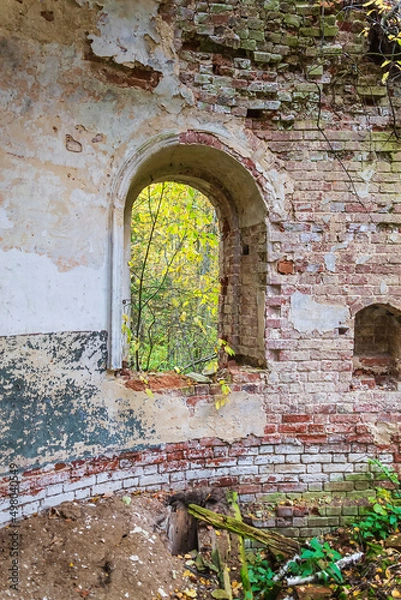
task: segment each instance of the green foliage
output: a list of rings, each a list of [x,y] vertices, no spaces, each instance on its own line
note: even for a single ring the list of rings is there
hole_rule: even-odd
[[[137,370],[169,370],[177,367],[181,370],[191,367],[202,366],[214,357],[217,336],[218,278],[218,256],[219,236],[215,211],[205,196],[195,189],[173,182],[166,182],[146,187],[133,205],[131,225],[131,259],[129,265],[131,273],[131,361]]]
[[[369,461],[376,469],[381,477],[390,483],[391,489],[381,488],[377,488],[377,495],[370,508],[367,512],[362,520],[354,524],[354,531],[356,536],[362,543],[369,541],[386,539],[390,534],[397,532],[401,523],[401,507],[400,503],[401,495],[401,483],[397,473],[376,459],[373,459]]]
[[[281,589],[281,584],[274,581],[275,573],[271,568],[269,563],[262,553],[248,555],[248,573],[252,591],[267,600],[275,599]]]
[[[315,575],[324,581],[333,581],[337,583],[343,583],[343,576],[336,562],[342,558],[341,554],[332,548],[327,542],[321,543],[317,538],[313,538],[308,544],[308,546],[301,549],[300,554],[286,565],[285,576],[296,576],[302,578]],[[248,559],[249,561],[248,570],[253,592],[265,600],[275,599],[280,591],[282,586],[280,580],[284,576],[284,572],[278,573],[272,570],[271,565],[261,552],[255,555],[249,555]]]
[[[309,577],[322,580],[326,583],[332,583],[331,587],[335,590],[335,597],[341,599],[348,598],[351,584],[345,580],[339,567],[342,557],[341,553],[334,549],[327,541],[323,542],[316,538],[312,538],[300,551],[299,555],[282,567],[273,570],[272,565],[263,553],[249,554],[248,559],[249,563],[248,570],[253,591],[258,599],[273,600],[280,596],[280,591],[289,585],[293,586],[297,584],[289,577],[294,576],[302,580]],[[398,474],[391,468],[374,459],[369,461],[375,471],[377,476],[385,480],[390,489],[378,488],[376,496],[364,519],[353,525],[353,531],[349,533],[355,537],[364,548],[365,556],[377,567],[376,558],[380,558],[380,572],[386,573],[387,567],[394,565],[394,559],[391,548],[389,555],[383,554],[385,545],[382,541],[390,535],[399,531],[401,523],[401,483]],[[389,598],[398,597],[397,581],[393,579],[391,583],[392,594],[382,596]],[[369,597],[376,598],[377,584],[368,593]],[[362,591],[360,596],[354,593],[353,597],[367,597]],[[351,540],[351,544],[355,544],[355,540]],[[392,579],[386,575],[386,580]],[[367,589],[363,587],[364,593]]]
[[[332,548],[327,542],[321,543],[317,538],[313,538],[309,543],[307,548],[302,548],[297,561],[292,561],[289,565],[288,572],[296,576],[305,577],[319,573],[319,577],[325,581],[327,581],[331,579],[338,583],[342,583],[343,579],[340,569],[335,563],[341,558],[341,554]]]
[[[369,459],[369,464],[373,466],[379,473],[382,479],[387,480],[395,487],[391,490],[394,497],[401,498],[401,482],[397,473],[392,468],[387,466],[377,459]]]

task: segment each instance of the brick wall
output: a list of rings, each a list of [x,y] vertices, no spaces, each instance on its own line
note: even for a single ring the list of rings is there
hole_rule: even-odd
[[[112,63],[114,58],[88,52],[87,30],[97,37],[95,8],[86,26],[68,27],[76,42],[73,69],[70,36],[57,42],[66,49],[57,71],[59,90],[39,78],[36,93],[47,97],[26,126],[26,81],[14,108],[22,125],[18,134],[15,114],[9,116],[8,148],[14,178],[40,171],[43,182],[63,174],[59,189],[43,186],[27,197],[40,221],[28,236],[9,240],[14,227],[4,229],[6,249],[24,252],[24,259],[45,253],[45,246],[34,241],[44,236],[60,273],[91,263],[93,256],[103,256],[74,237],[78,223],[91,223],[115,202],[111,175],[128,148],[135,152],[153,135],[167,138],[166,128],[175,131],[174,151],[159,152],[167,173],[174,160],[181,164],[181,179],[200,181],[215,191],[222,231],[220,333],[236,348],[239,361],[263,365],[263,372],[240,377],[232,370],[232,390],[263,396],[266,421],[264,436],[194,439],[191,427],[181,433],[181,443],[147,444],[147,433],[157,437],[138,403],[106,378],[106,331],[89,331],[99,319],[80,320],[79,335],[67,331],[27,340],[18,335],[1,339],[4,458],[17,450],[33,464],[49,465],[37,470],[20,468],[20,515],[25,515],[62,502],[112,490],[177,489],[194,485],[221,485],[239,490],[243,502],[282,501],[289,505],[260,521],[305,534],[308,527],[333,526],[360,509],[350,503],[371,494],[372,485],[366,459],[376,456],[400,470],[400,339],[398,335],[401,306],[401,145],[399,138],[401,95],[399,84],[381,85],[381,68],[369,59],[369,42],[360,34],[366,23],[362,11],[342,10],[342,4],[324,7],[300,1],[227,0],[219,2],[168,0],[161,2],[158,13],[172,38],[166,62],[151,56],[142,69]],[[12,19],[6,30],[16,46],[8,53],[10,77],[14,83],[14,57],[19,50],[19,76],[25,67],[30,79],[33,66],[21,57],[46,65],[42,57],[56,61],[42,38],[24,39],[29,22],[16,31]],[[250,206],[229,195],[225,178],[236,181],[232,163],[244,169],[263,198],[266,210],[254,224],[240,223]],[[100,204],[75,200],[83,212],[56,226],[47,220],[52,198],[61,198],[52,214],[69,215],[72,194],[92,186]],[[198,386],[183,397],[187,411],[194,410],[200,399],[213,403],[220,386]],[[309,515],[307,503],[321,494],[330,494],[333,502],[324,514]],[[213,149],[206,167],[200,170],[196,154],[186,161],[192,147]],[[107,216],[89,238],[108,248]],[[2,480],[1,520],[8,521],[8,475]],[[141,449],[124,450],[133,430],[143,437]],[[85,295],[80,308],[62,307],[64,313],[88,313],[93,307]],[[112,448],[107,455],[71,460],[74,451],[84,457],[95,448]],[[64,3],[65,14],[81,15],[85,3]],[[57,279],[51,270],[51,290],[76,280]],[[63,145],[72,131],[77,139],[74,151]],[[288,503],[296,497],[305,502],[305,508],[296,510]],[[170,390],[164,397],[182,399],[182,390]],[[103,279],[97,289],[109,292],[110,279]],[[40,145],[44,124],[49,124],[48,138]],[[49,157],[50,138],[59,155]],[[224,172],[211,168],[219,156]],[[117,116],[110,127],[110,112],[111,101]],[[127,412],[115,407],[123,396]],[[78,105],[83,125],[74,122]],[[182,82],[177,96],[166,98]],[[140,24],[152,33],[154,23]],[[70,90],[81,92],[79,104]],[[12,206],[7,218],[15,225]],[[77,256],[67,254],[78,245]]]
[[[108,492],[127,492],[135,490],[177,490],[197,486],[219,486],[237,490],[243,503],[256,504],[255,525],[277,527],[289,535],[312,535],[344,523],[362,510],[367,498],[372,496],[376,482],[368,464],[368,458],[377,457],[383,462],[401,470],[401,439],[397,427],[400,421],[400,407],[384,392],[370,391],[343,395],[321,394],[312,401],[304,397],[293,398],[279,394],[266,396],[266,410],[269,416],[263,437],[249,436],[231,443],[217,438],[194,439],[186,442],[166,444],[110,455],[53,464],[43,468],[19,473],[19,516],[26,516],[69,500],[77,500]],[[201,398],[214,402],[220,386],[198,384],[187,397],[188,405],[194,407]],[[265,387],[259,372],[247,373],[248,383],[234,383],[238,376],[234,373],[232,387],[234,391],[241,389],[249,394],[258,393]],[[5,523],[9,520],[9,480],[6,475],[1,482],[0,522]],[[391,425],[392,436],[386,428],[387,424]]]

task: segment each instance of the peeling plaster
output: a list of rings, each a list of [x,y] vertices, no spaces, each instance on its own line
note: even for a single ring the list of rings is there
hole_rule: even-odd
[[[324,332],[332,330],[342,324],[345,323],[349,316],[348,308],[335,305],[325,304],[321,304],[312,299],[312,297],[296,291],[291,297],[291,304],[289,318],[295,329],[300,332],[311,332],[313,331]]]
[[[138,64],[155,68],[161,68],[159,52],[154,46],[160,43],[160,37],[156,29],[155,20],[159,2],[154,0],[139,0],[134,3],[128,3],[124,0],[103,0],[102,5],[102,10],[99,15],[98,22],[99,35],[92,34],[88,36],[93,51],[97,56],[111,58],[117,63],[131,68]],[[156,52],[156,57],[152,51]]]
[[[155,394],[151,399],[146,394],[127,389],[123,380],[106,373],[107,333],[93,332],[68,332],[20,336],[0,337],[0,384],[4,427],[0,439],[0,453],[10,461],[15,458],[24,469],[59,460],[73,460],[79,457],[107,452],[120,452],[125,449],[185,441],[192,438],[215,437],[231,442],[249,435],[263,436],[266,419],[263,396],[238,392],[230,394],[227,404],[217,413],[213,400],[200,400],[194,410],[186,404],[186,395]]]
[[[376,169],[374,165],[370,165],[361,170],[358,174],[362,181],[355,182],[356,190],[360,198],[368,198],[371,191],[371,181],[376,172]]]
[[[193,92],[180,82],[179,76],[180,70],[179,61],[174,42],[174,29],[159,16],[158,11],[161,0],[140,0],[130,5],[124,0],[104,0],[100,3],[89,0],[90,5],[102,5],[102,10],[97,21],[98,34],[92,33],[88,35],[94,55],[100,58],[110,59],[118,65],[133,69],[139,66],[153,71],[162,75],[154,91],[154,95],[160,107],[171,114],[178,114],[187,103],[191,107],[194,103]],[[87,4],[82,0],[76,0],[79,5]]]
[[[268,194],[270,212],[274,215],[284,221],[288,216],[288,212],[289,208],[287,204],[287,194],[293,193],[294,189],[293,183],[286,173],[281,173],[274,169],[269,170],[269,178],[268,180],[271,186],[269,190],[270,194]]]
[[[8,218],[6,209],[4,207],[0,207],[0,231],[3,230],[8,229],[12,229],[14,226],[13,222]]]
[[[329,253],[324,256],[324,260],[326,267],[327,270],[331,272],[335,272],[336,270],[336,260],[337,258],[335,254],[338,250],[347,249],[350,242],[346,241],[345,242],[337,244],[332,246]]]
[[[383,279],[380,283],[380,294],[384,294],[383,295],[388,293],[388,286],[387,284]]]
[[[331,252],[332,253],[327,254],[324,256],[324,260],[326,267],[327,271],[335,272],[336,268],[336,258],[335,254]]]
[[[399,428],[396,423],[382,422],[378,422],[375,424],[367,424],[370,430],[374,437],[375,443],[379,445],[388,445],[392,443],[394,436],[398,435]]]
[[[198,401],[194,412],[187,406],[185,396],[154,395],[153,397],[121,387],[119,393],[116,389],[116,381],[106,383],[107,394],[109,398],[118,395],[114,408],[110,408],[114,420],[119,423],[118,428],[125,441],[132,443],[133,439],[130,423],[132,419],[139,419],[143,430],[146,434],[146,444],[172,443],[179,442],[189,439],[197,439],[205,437],[217,437],[230,442],[251,434],[262,436],[266,420],[263,406],[263,400],[261,396],[251,395],[241,392],[230,394],[226,405],[217,412],[213,401],[207,400]],[[135,437],[136,444],[145,440]]]
[[[13,0],[1,0],[1,9],[0,32],[5,30],[28,40],[36,40],[44,44],[53,43],[56,37],[61,44],[66,45],[75,44],[79,46],[83,45],[84,38],[76,35],[77,31],[81,30],[85,31],[96,30],[96,17],[100,7],[93,2],[93,8],[89,7],[87,3],[83,2],[81,8],[69,2],[68,11],[64,2],[48,2],[54,17],[52,22],[47,22],[43,16],[44,3],[36,0],[26,0],[17,3]]]
[[[107,410],[103,401],[93,402],[97,395],[99,378],[105,367],[106,353],[106,332],[90,333],[57,334],[0,338],[0,388],[2,392],[2,412],[4,421],[8,426],[7,432],[3,430],[0,440],[0,452],[2,456],[15,457],[21,466],[34,465],[45,456],[51,456],[71,448],[78,442],[102,445],[107,438]]]
[[[357,257],[356,262],[357,265],[361,265],[367,263],[372,257],[372,255],[362,255]]]

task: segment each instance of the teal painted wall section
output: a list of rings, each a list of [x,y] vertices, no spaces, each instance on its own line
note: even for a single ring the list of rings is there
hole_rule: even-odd
[[[115,427],[110,419],[106,398],[102,398],[101,387],[106,371],[107,347],[107,332],[68,332],[21,336],[4,337],[0,339],[0,407],[2,418],[2,430],[0,438],[1,465],[5,467],[13,460],[21,465],[27,460],[31,466],[40,466],[51,460],[55,460],[60,452],[72,459],[84,456],[96,447],[103,449],[122,443],[129,433],[134,431],[141,432],[141,422],[133,410],[125,410],[120,420],[122,426]]]

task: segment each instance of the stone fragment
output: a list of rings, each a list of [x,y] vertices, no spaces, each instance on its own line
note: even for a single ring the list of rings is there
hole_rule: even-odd
[[[279,262],[277,268],[278,272],[285,275],[292,274],[294,273],[294,262],[291,260],[284,259],[280,261]]]

